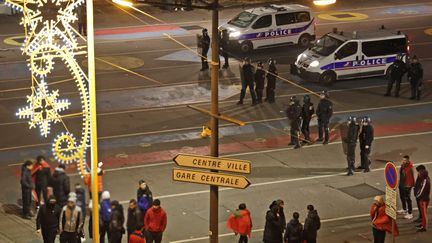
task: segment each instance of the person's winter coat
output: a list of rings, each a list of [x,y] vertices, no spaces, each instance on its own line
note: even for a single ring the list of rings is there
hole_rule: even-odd
[[[113,201],[112,205],[115,207],[112,210],[112,216],[111,221],[109,225],[109,231],[108,231],[111,236],[110,238],[113,239],[121,239],[121,235],[125,233],[124,224],[124,214],[122,205],[120,205],[117,201]]]
[[[299,220],[295,219],[291,219],[291,221],[287,224],[286,229],[284,236],[284,241],[288,241],[290,243],[300,243],[302,239],[303,231],[303,227]]]
[[[145,215],[144,222],[144,226],[146,231],[153,232],[164,232],[166,228],[167,224],[167,217],[166,213],[161,207],[157,208],[153,207],[149,209]]]
[[[107,223],[111,222],[112,216],[112,212],[111,203],[110,199],[106,199],[101,202],[100,211],[100,224]]]
[[[370,124],[366,125],[363,125],[361,131],[359,135],[359,140],[361,148],[362,147],[369,146],[370,148],[374,139],[374,130],[372,125]]]
[[[318,104],[316,112],[318,119],[324,122],[329,122],[333,114],[333,104],[330,100],[326,99],[321,99],[319,103]]]
[[[69,192],[70,194],[70,181],[69,177],[65,173],[64,169],[57,167],[54,172],[52,176],[50,181],[50,185],[53,189],[53,193],[59,204],[63,206],[67,203]]]
[[[305,221],[304,226],[303,237],[305,240],[312,239],[312,240],[317,238],[317,232],[320,228],[321,224],[320,219],[316,210],[312,210],[308,212],[308,215]]]
[[[266,243],[281,243],[282,241],[282,234],[284,226],[281,218],[279,214],[278,213],[278,206],[274,204],[275,205],[272,205],[270,210],[267,211],[266,216],[266,220],[264,229],[263,240]]]
[[[134,231],[130,236],[129,241],[128,243],[146,243],[145,237],[142,231],[138,230]]]
[[[36,229],[38,230],[42,228],[42,229],[46,230],[55,229],[59,229],[59,221],[61,210],[60,206],[56,205],[58,204],[53,204],[49,203],[41,206],[38,212],[36,220]]]
[[[400,167],[400,171],[399,176],[400,174],[399,187],[402,188],[409,188],[413,187],[415,183],[414,176],[413,168],[413,164],[410,160],[409,162],[405,164],[405,163]]]
[[[39,165],[38,163],[35,167],[34,172],[35,181],[35,185],[39,187],[44,188],[48,187],[51,178],[51,174],[50,165],[45,161],[41,161]]]
[[[252,221],[250,215],[250,213],[248,209],[244,209],[244,210],[237,209],[229,218],[227,223],[227,227],[231,229],[237,234],[244,235],[248,235],[250,238],[252,227]]]
[[[103,190],[103,176],[104,172],[102,170],[99,174],[98,172],[98,192],[100,192],[100,194]],[[86,174],[84,177],[84,182],[88,187],[90,193],[92,191],[91,182],[91,176],[90,174]]]
[[[385,231],[391,233],[392,233],[392,223],[391,219],[385,212],[385,205],[379,206],[375,204],[374,203],[371,207],[370,214],[372,220],[372,224],[374,228],[378,229],[380,231]],[[395,223],[395,230],[394,235],[397,236],[399,235],[399,231],[396,222]]]
[[[79,188],[75,190],[76,195],[77,199],[77,200],[76,204],[82,209],[83,219],[85,219],[86,213],[86,201],[85,192],[84,188]]]
[[[145,189],[138,188],[137,193],[137,204],[139,208],[143,214],[144,217],[144,215],[148,209],[152,206],[153,200],[152,192],[151,191],[148,185],[147,185]]]
[[[137,226],[142,227],[143,227],[143,218],[141,210],[137,207],[133,209],[129,208],[128,209],[127,226],[128,231],[135,231],[137,228]]]
[[[30,170],[24,166],[22,166],[21,176],[21,180],[20,180],[22,188],[25,189],[33,189],[34,187],[33,181],[32,179],[31,170]]]
[[[428,171],[426,170],[422,170],[419,172],[418,179],[420,182],[419,188],[416,191],[416,195],[415,195],[418,200],[427,201],[431,200],[430,199],[430,194],[431,186],[430,179],[428,175]]]

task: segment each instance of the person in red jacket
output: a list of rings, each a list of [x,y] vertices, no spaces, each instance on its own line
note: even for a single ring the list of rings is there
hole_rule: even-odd
[[[402,164],[400,168],[400,174],[399,185],[400,197],[403,209],[399,210],[398,209],[398,214],[405,214],[404,218],[407,219],[412,219],[413,217],[412,212],[412,208],[411,191],[415,183],[414,178],[413,164],[410,160],[409,155],[404,155],[406,156],[403,156]]]
[[[145,237],[142,231],[142,228],[137,227],[137,229],[133,232],[131,233],[129,238],[128,243],[146,243]]]
[[[251,235],[252,223],[249,210],[246,208],[246,204],[245,203],[241,203],[238,207],[238,208],[229,218],[227,222],[227,227],[233,230],[236,235],[239,234],[240,236],[238,243],[246,243],[248,242],[248,238]]]
[[[385,241],[386,232],[392,233],[392,222],[391,218],[387,215],[385,211],[386,205],[385,205],[383,197],[379,196],[376,196],[370,210],[370,214],[372,221],[372,227],[374,239],[374,243],[384,243]],[[395,231],[393,234],[398,237],[399,233],[398,228],[396,222],[395,223]]]
[[[418,172],[419,187],[416,191],[416,199],[418,200],[422,217],[422,223],[416,227],[418,228],[417,232],[423,232],[427,230],[428,226],[428,205],[430,200],[430,196],[431,186],[430,179],[428,175],[428,171],[426,169],[423,165],[421,165],[416,168]]]
[[[146,242],[149,243],[161,243],[162,239],[163,232],[165,231],[167,223],[167,216],[165,211],[160,205],[160,201],[159,199],[155,199],[152,204],[152,208],[148,210],[147,211],[144,218],[144,225],[146,233]]]

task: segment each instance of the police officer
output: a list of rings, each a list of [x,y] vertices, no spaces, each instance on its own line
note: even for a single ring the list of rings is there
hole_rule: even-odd
[[[223,29],[221,33],[220,40],[221,55],[225,58],[224,59],[225,62],[222,68],[225,69],[227,69],[229,66],[228,58],[229,58],[228,52],[229,42],[229,35],[227,30],[225,29]]]
[[[251,62],[250,58],[246,58],[245,60],[245,64],[243,65],[241,69],[243,74],[242,85],[241,93],[240,95],[240,99],[238,103],[236,103],[240,105],[243,104],[243,100],[245,96],[246,90],[249,86],[250,93],[252,98],[252,105],[256,105],[256,95],[254,89],[254,68],[251,64]]]
[[[355,166],[355,154],[356,144],[358,139],[359,133],[359,126],[355,117],[350,116],[347,121],[348,130],[346,139],[347,149],[347,155],[348,171],[347,176],[350,176],[354,174]]]
[[[327,90],[321,92],[320,97],[320,101],[317,107],[316,113],[318,120],[318,133],[319,137],[316,141],[323,141],[323,144],[328,144],[329,140],[329,124],[331,117],[333,113],[333,104],[329,99],[329,94]],[[323,137],[323,132],[324,134],[324,140]]]
[[[275,94],[276,78],[278,75],[277,69],[276,66],[276,61],[271,58],[269,60],[269,65],[267,75],[266,74],[267,79],[266,96],[265,101],[269,102],[270,103],[274,103],[275,101]]]
[[[359,135],[360,149],[361,162],[361,166],[357,167],[360,169],[364,169],[364,172],[369,172],[370,170],[371,161],[369,157],[369,156],[371,152],[371,147],[374,137],[374,131],[373,126],[372,126],[370,117],[365,116],[362,120],[362,122],[361,131]]]
[[[286,111],[287,116],[290,121],[290,129],[291,141],[288,145],[295,145],[294,149],[296,149],[300,148],[299,138],[300,134],[300,125],[301,121],[302,109],[296,96],[292,96],[290,99],[290,104]]]
[[[210,46],[210,38],[208,34],[208,31],[205,27],[202,31],[202,36],[200,42],[201,42],[200,44],[202,52],[201,53],[201,57],[202,67],[200,71],[208,70],[209,68],[207,56]]]
[[[423,74],[423,70],[422,66],[418,61],[418,59],[416,55],[414,55],[408,69],[408,77],[410,81],[411,87],[411,98],[409,98],[413,100],[415,99],[420,100],[422,83]]]
[[[402,55],[398,54],[396,58],[396,59],[391,66],[391,70],[390,77],[388,84],[387,91],[384,96],[389,96],[391,95],[391,91],[393,87],[393,85],[396,81],[395,96],[395,97],[399,97],[400,85],[403,76],[407,70],[406,65],[402,60]]]
[[[257,69],[254,76],[256,88],[255,86],[255,89],[257,97],[257,103],[262,103],[263,92],[265,80],[265,72],[264,67],[262,62],[258,62],[257,67]]]
[[[310,99],[310,96],[308,95],[304,95],[303,99],[302,114],[302,122],[301,131],[304,137],[304,143],[311,143],[310,136],[310,130],[309,132],[310,122],[312,117],[314,113],[314,106]]]

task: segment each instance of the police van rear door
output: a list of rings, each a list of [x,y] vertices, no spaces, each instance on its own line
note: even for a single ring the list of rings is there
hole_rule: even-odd
[[[253,45],[254,49],[260,47],[274,44],[274,36],[271,35],[273,34],[274,35],[275,25],[273,20],[273,16],[272,14],[268,14],[266,15],[261,16],[253,23],[252,27],[251,32],[253,32],[253,36],[249,35],[251,34],[246,35],[251,37],[249,40],[253,42]]]

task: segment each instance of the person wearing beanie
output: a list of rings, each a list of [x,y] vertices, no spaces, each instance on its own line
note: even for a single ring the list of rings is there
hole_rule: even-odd
[[[229,218],[227,223],[227,227],[232,230],[233,230],[236,235],[239,234],[240,236],[238,243],[247,243],[248,239],[251,235],[252,226],[252,222],[249,211],[246,207],[246,203],[241,203],[238,207],[238,208]]]
[[[105,241],[105,235],[109,236],[108,237],[108,242],[110,242],[109,225],[112,219],[112,210],[110,197],[110,193],[107,191],[103,191],[101,195],[100,212],[100,220],[99,218],[100,226],[100,243],[104,243]]]
[[[60,207],[57,203],[56,199],[52,194],[48,199],[48,203],[41,206],[38,212],[36,220],[36,227],[37,233],[42,233],[44,243],[54,243],[58,232],[59,226],[59,219],[61,211]]]
[[[386,232],[392,233],[392,221],[390,217],[386,214],[385,210],[386,206],[384,202],[384,200],[382,196],[376,196],[370,210],[370,214],[372,222],[372,228],[374,240],[374,243],[384,243],[385,241]],[[395,230],[394,235],[398,237],[399,233],[398,228],[396,222],[395,223]]]
[[[82,233],[83,229],[83,222],[82,211],[80,207],[76,205],[77,198],[75,193],[70,193],[69,196],[67,205],[63,207],[62,211],[60,215],[60,243],[76,243],[78,238]]]
[[[144,226],[147,233],[146,240],[147,243],[161,243],[162,239],[163,232],[165,231],[167,224],[167,215],[165,211],[160,205],[160,200],[156,198],[153,202],[151,210],[150,208],[145,215],[144,222]]]
[[[20,179],[22,194],[22,214],[23,218],[27,219],[31,219],[31,211],[32,191],[34,188],[34,184],[32,178],[31,172],[33,167],[33,163],[28,160],[23,163],[21,170],[21,181]]]
[[[50,185],[53,189],[53,193],[57,200],[57,203],[62,207],[66,205],[68,200],[68,195],[70,192],[70,181],[69,176],[67,176],[65,172],[65,168],[66,168],[64,164],[60,164],[55,170],[50,180]]]

